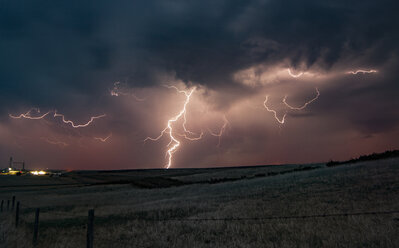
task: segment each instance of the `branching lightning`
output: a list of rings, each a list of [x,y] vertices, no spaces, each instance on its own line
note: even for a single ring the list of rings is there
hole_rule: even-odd
[[[37,120],[45,118],[47,115],[51,113],[51,111],[48,112],[42,115],[38,116],[32,116],[31,112],[34,110],[38,113],[40,113],[40,109],[36,108],[33,108],[28,111],[28,112],[20,114],[21,115],[15,116],[9,113],[9,117],[13,118],[14,119],[19,119],[24,118],[26,119]]]
[[[182,134],[176,134],[178,135],[185,138],[186,139],[192,141],[194,141],[202,139],[202,138],[204,134],[204,133],[202,130],[198,137],[190,137],[186,134],[189,133],[190,133],[194,135],[197,133],[190,132],[189,130],[189,132]]]
[[[284,97],[282,101],[286,107],[287,107],[292,110],[302,110],[304,109],[310,104],[319,98],[320,94],[318,88],[315,88],[316,92],[316,96],[310,100],[304,103],[302,106],[298,107],[294,107],[288,104],[286,100],[287,100],[287,96]],[[265,100],[263,104],[267,111],[272,113],[274,114],[274,118],[281,124],[284,124],[285,122],[285,118],[287,114],[286,112],[281,119],[278,118],[276,110],[271,109],[266,105],[268,100],[268,95],[266,95]]]
[[[10,114],[9,115],[11,118],[16,119],[22,119],[20,118],[35,120],[43,119],[48,115],[51,113],[55,113],[53,115],[54,118],[59,117],[61,117],[62,121],[66,124],[70,124],[73,128],[80,128],[89,126],[92,122],[96,119],[102,118],[106,116],[105,114],[97,116],[90,117],[89,121],[83,124],[76,124],[72,121],[71,120],[67,120],[63,114],[56,113],[58,112],[56,111],[49,111],[42,115],[36,116],[32,116],[32,112],[34,109],[37,113],[41,113],[39,109],[34,108],[23,114],[21,114],[17,116]]]
[[[167,125],[161,132],[160,135],[154,138],[148,136],[144,141],[144,142],[148,140],[156,141],[160,139],[165,133],[169,133],[170,141],[167,146],[168,148],[166,155],[168,158],[168,162],[165,167],[168,169],[172,166],[173,155],[177,150],[180,145],[180,141],[175,137],[175,133],[173,128],[173,124],[183,117],[184,122],[183,122],[182,126],[185,133],[179,136],[182,136],[189,140],[198,140],[202,138],[203,132],[197,137],[191,138],[188,135],[196,134],[187,129],[185,125],[186,123],[186,108],[190,100],[191,96],[195,90],[195,87],[189,91],[185,91],[181,90],[174,86],[166,86],[164,87],[176,89],[178,93],[184,93],[186,97],[182,110],[175,116],[168,120]]]
[[[208,129],[209,133],[213,136],[218,137],[218,143],[217,147],[220,147],[221,142],[221,138],[225,131],[228,125],[230,124],[225,115],[223,117],[224,122],[218,133],[217,133],[212,132],[212,130]]]
[[[359,73],[365,74],[376,73],[379,71],[372,69],[368,70],[364,70],[358,69],[360,70],[352,71],[348,71],[347,74],[351,74],[355,75]]]
[[[306,108],[307,106],[308,105],[314,101],[317,100],[320,95],[319,89],[315,88],[317,93],[315,97],[307,102],[305,104],[300,107],[294,107],[290,105],[286,102],[287,96],[284,97],[283,102],[286,106],[292,110],[302,110]]]
[[[80,128],[89,126],[92,122],[96,119],[102,118],[106,116],[105,114],[97,116],[90,117],[90,119],[87,123],[81,124],[76,124],[72,121],[70,120],[66,120],[64,115],[62,114],[58,114],[55,110],[54,115],[54,117],[61,117],[63,122],[67,124],[69,124],[74,128]]]
[[[277,115],[277,112],[276,111],[269,108],[266,104],[268,100],[268,97],[270,96],[266,95],[265,100],[263,104],[267,111],[272,113],[274,114],[274,118],[281,124],[284,124],[286,115],[288,113],[285,113],[282,118],[283,119],[279,119]]]

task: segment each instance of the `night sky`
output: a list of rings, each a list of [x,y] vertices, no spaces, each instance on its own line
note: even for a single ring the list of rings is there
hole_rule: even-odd
[[[0,6],[0,167],[6,167],[10,155],[16,160],[25,160],[28,168],[91,169],[164,168],[168,163],[168,149],[173,149],[171,168],[181,168],[317,162],[347,159],[365,154],[399,148],[399,18],[397,1],[278,0],[258,1],[211,0],[197,1],[101,1],[1,0]],[[145,137],[157,138],[164,129],[164,136],[155,141]]]

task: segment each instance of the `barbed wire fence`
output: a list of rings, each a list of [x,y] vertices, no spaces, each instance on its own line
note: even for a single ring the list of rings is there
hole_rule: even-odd
[[[87,214],[82,213],[80,214],[56,211],[51,208],[42,209],[42,214],[40,208],[32,207],[17,201],[15,196],[12,196],[12,198],[2,199],[0,205],[0,215],[12,217],[15,229],[17,229],[23,224],[32,230],[32,245],[37,246],[39,239],[40,214],[60,218],[55,220],[64,220],[70,218],[86,218],[86,243],[88,248],[93,248],[94,240],[94,235],[95,213],[94,209],[88,209]],[[388,210],[384,211],[354,212],[338,213],[303,215],[293,215],[249,217],[237,217],[215,218],[141,218],[137,217],[135,220],[151,222],[198,222],[221,221],[231,222],[250,221],[265,222],[273,220],[295,220],[317,218],[325,218],[342,217],[357,216],[386,215],[399,214],[399,210]],[[34,213],[34,219],[30,220],[28,216]]]

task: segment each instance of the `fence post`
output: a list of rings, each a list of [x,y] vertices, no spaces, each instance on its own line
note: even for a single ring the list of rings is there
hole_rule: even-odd
[[[38,208],[36,209],[35,218],[34,226],[33,241],[33,245],[36,246],[37,244],[38,234],[39,220],[39,216],[40,208]]]
[[[10,200],[8,198],[7,203],[7,211],[9,211]]]
[[[12,205],[11,210],[14,210],[15,202],[15,196],[13,196],[12,199]]]
[[[3,208],[4,200],[2,200],[1,203],[0,212],[3,212]]]
[[[15,227],[17,228],[18,227],[19,217],[20,202],[18,200],[16,207],[16,212]]]
[[[93,227],[94,221],[94,209],[90,209],[88,212],[88,218],[87,235],[87,248],[93,248],[93,243],[94,239],[93,237],[94,225]]]

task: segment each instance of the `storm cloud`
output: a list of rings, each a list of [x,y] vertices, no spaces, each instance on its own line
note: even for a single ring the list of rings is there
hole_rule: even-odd
[[[398,4],[394,1],[279,1],[275,0],[261,1],[79,1],[56,2],[45,0],[40,1],[6,0],[0,2],[0,157],[4,162],[11,154],[39,166],[80,169],[93,168],[150,168],[164,166],[167,141],[143,143],[146,136],[157,136],[168,120],[180,110],[185,96],[163,86],[167,84],[186,88],[197,87],[187,114],[188,126],[197,133],[206,132],[204,139],[194,142],[182,141],[182,145],[175,154],[176,167],[193,167],[325,161],[329,159],[344,159],[361,154],[398,147],[399,122],[398,101],[399,59]],[[96,120],[95,125],[77,131],[54,116],[38,121],[10,118],[9,114],[25,113],[33,107],[40,108],[41,112],[56,111],[71,119],[86,122],[89,116],[106,114],[106,118]],[[298,106],[314,96],[314,87],[321,91],[319,98],[302,111],[287,110],[281,103],[285,95],[293,105]],[[286,123],[281,126],[263,106],[265,95],[270,95],[269,103],[280,118],[286,113]],[[220,142],[206,130],[217,131],[223,124],[223,116],[227,117],[229,124]],[[117,81],[122,93],[117,96],[110,94]],[[358,69],[366,70],[375,69],[377,73],[347,73]],[[106,137],[113,134],[106,143],[93,138]],[[297,78],[288,75],[287,69],[297,74],[304,73]]]

